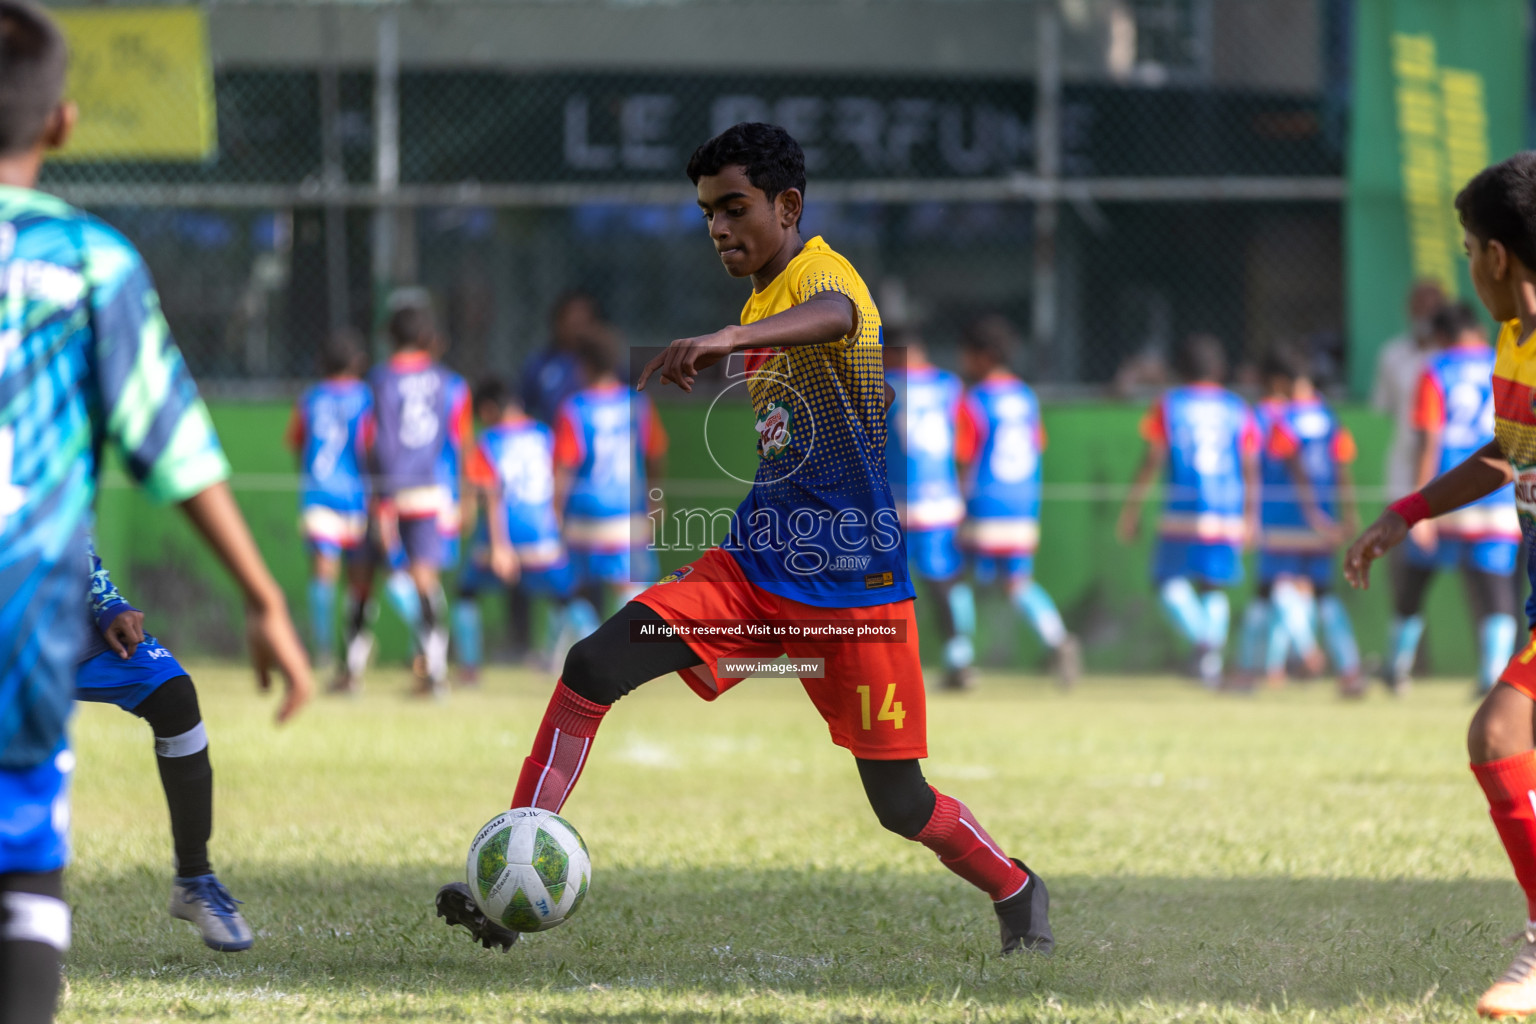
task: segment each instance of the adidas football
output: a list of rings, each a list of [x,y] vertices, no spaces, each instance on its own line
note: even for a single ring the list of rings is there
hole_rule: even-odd
[[[488,917],[517,932],[536,932],[560,925],[577,911],[588,890],[592,868],[586,845],[572,824],[550,811],[534,808],[514,808],[495,817],[477,832],[467,859],[467,881],[480,910]]]

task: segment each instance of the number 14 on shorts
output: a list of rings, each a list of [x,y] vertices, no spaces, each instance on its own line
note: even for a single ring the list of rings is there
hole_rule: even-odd
[[[902,729],[906,713],[901,703],[894,700],[896,689],[895,682],[886,685],[883,701],[874,720],[893,722],[896,730]],[[861,724],[864,730],[872,730],[871,709],[872,711],[871,686],[861,685],[856,688],[860,698]]]

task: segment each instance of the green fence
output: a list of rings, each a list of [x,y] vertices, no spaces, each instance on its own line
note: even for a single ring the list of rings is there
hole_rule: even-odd
[[[1038,577],[1059,603],[1069,626],[1084,636],[1091,671],[1156,671],[1178,664],[1183,655],[1163,621],[1149,581],[1150,529],[1131,547],[1113,539],[1121,489],[1132,473],[1139,454],[1137,406],[1084,403],[1048,406],[1044,415],[1050,442],[1044,465],[1048,496],[1043,508]],[[113,472],[100,502],[99,547],[127,596],[147,609],[148,626],[176,649],[225,657],[240,650],[238,599],[178,514],[152,505]],[[296,476],[282,440],[290,407],[274,403],[220,403],[212,411],[236,472],[236,495],[296,613],[303,612],[306,573],[304,552],[297,533]],[[694,507],[731,506],[738,497],[723,493],[704,440],[706,402],[666,404],[660,409],[671,439],[668,497]],[[1475,663],[1475,642],[1458,581],[1439,581],[1431,594],[1425,650],[1429,666],[1438,674],[1470,675]],[[1043,653],[1033,637],[1018,627],[1000,594],[981,595],[979,649],[985,662],[1026,667],[1038,664]],[[1341,414],[1360,442],[1359,482],[1367,491],[1379,484],[1389,424],[1369,409],[1345,407]],[[1383,648],[1389,614],[1384,572],[1379,572],[1375,589],[1345,594],[1366,656]],[[404,658],[409,643],[399,622],[385,609],[378,624],[383,658]],[[1249,587],[1234,594],[1234,622],[1238,621]],[[1381,502],[1366,500],[1362,518],[1373,517]],[[488,608],[492,651],[498,616]],[[931,629],[926,652],[937,656]],[[920,596],[919,617],[929,620]]]

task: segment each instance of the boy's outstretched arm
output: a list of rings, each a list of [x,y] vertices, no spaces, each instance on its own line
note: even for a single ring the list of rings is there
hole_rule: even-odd
[[[286,722],[306,704],[313,693],[308,658],[291,621],[282,592],[268,570],[226,482],[218,482],[180,503],[183,511],[213,549],[242,590],[246,605],[247,639],[261,690],[270,689],[270,673],[275,668],[283,677],[287,694],[277,715],[279,723]]]
[[[825,344],[849,337],[858,329],[858,315],[854,302],[839,291],[823,291],[784,311],[747,325],[731,325],[711,334],[676,340],[646,364],[636,386],[641,391],[652,375],[658,375],[662,383],[671,382],[689,393],[698,372],[734,352],[750,349],[790,347]]]
[[[1166,453],[1160,445],[1147,443],[1117,525],[1117,535],[1122,542],[1129,544],[1135,540],[1139,531],[1142,505],[1149,489],[1162,468]]]
[[[1441,515],[1484,497],[1514,480],[1514,473],[1497,442],[1493,440],[1461,463],[1439,476],[1404,501],[1414,501],[1425,518]],[[1347,580],[1358,589],[1368,589],[1370,564],[1407,537],[1409,525],[1403,514],[1390,507],[1352,543],[1345,559],[1344,569]]]

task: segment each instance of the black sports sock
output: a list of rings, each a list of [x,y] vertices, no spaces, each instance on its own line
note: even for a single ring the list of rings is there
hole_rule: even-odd
[[[371,602],[367,597],[359,598],[355,595],[349,595],[348,600],[346,618],[346,639],[348,643],[366,629],[371,610]]]
[[[178,877],[192,877],[213,873],[208,858],[208,843],[212,828],[212,769],[195,689],[189,677],[181,676],[166,682],[134,709],[134,713],[148,722],[154,731],[158,767],[169,810]]]
[[[62,900],[62,873],[0,875],[0,1024],[51,1024],[60,986],[62,957],[69,944],[69,910]]]

